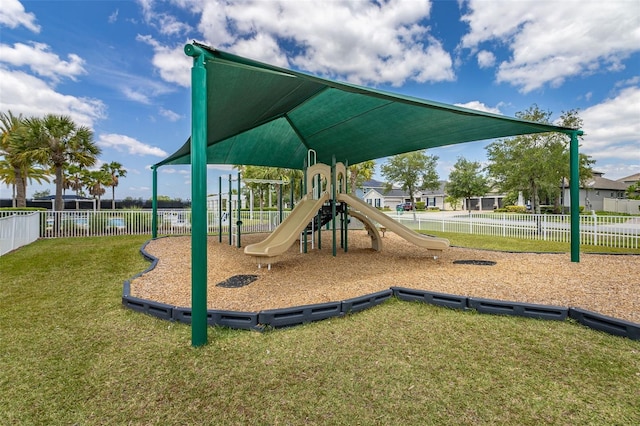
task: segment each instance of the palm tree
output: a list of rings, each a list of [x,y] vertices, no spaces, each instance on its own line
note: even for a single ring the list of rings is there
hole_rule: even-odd
[[[23,156],[25,140],[23,137],[24,133],[24,121],[21,115],[15,116],[10,111],[7,113],[0,113],[0,155],[2,155],[7,163],[2,169],[2,175],[1,180],[6,183],[12,185],[14,196],[14,207],[26,207],[26,177],[24,173],[30,164],[27,158]]]
[[[62,195],[64,185],[63,172],[65,164],[76,164],[80,166],[90,166],[94,165],[101,150],[93,141],[93,132],[87,127],[77,125],[69,116],[49,114],[42,118],[35,118],[26,120],[26,124],[29,130],[29,136],[33,157],[42,164],[47,164],[54,170],[56,187],[55,202],[55,211],[64,210]]]
[[[349,189],[351,193],[355,194],[357,189],[361,187],[365,181],[371,179],[375,171],[375,161],[370,160],[349,166]]]
[[[107,173],[111,176],[111,182],[106,185],[112,187],[112,209],[115,210],[115,187],[118,186],[120,177],[126,177],[126,171],[120,163],[115,161],[110,162],[112,163],[106,163],[102,165],[101,169]]]
[[[74,164],[66,166],[63,172],[63,189],[70,189],[74,191],[77,199],[79,197],[83,186],[82,178],[84,170],[82,167]]]
[[[24,193],[26,194],[27,182],[33,183],[34,180],[39,184],[45,182],[49,182],[49,171],[38,167],[30,166],[21,169],[17,169],[8,161],[5,159],[0,161],[0,182],[13,187],[12,195],[13,207],[26,207],[26,197],[18,202],[16,191],[16,170],[23,176]]]
[[[97,199],[98,210],[100,210],[100,204],[101,196],[105,194],[106,191],[104,187],[109,185],[111,182],[111,175],[107,172],[101,169],[97,169],[99,170],[84,171],[82,175],[82,180],[88,191],[90,195]]]

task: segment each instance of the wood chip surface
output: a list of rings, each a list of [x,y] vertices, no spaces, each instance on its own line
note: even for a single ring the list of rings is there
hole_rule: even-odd
[[[268,271],[265,264],[258,270],[256,258],[244,254],[243,249],[229,245],[227,236],[219,244],[217,236],[208,238],[208,308],[213,309],[255,312],[264,310],[344,300],[384,290],[394,286],[476,297],[568,307],[577,307],[640,324],[640,256],[581,254],[580,263],[571,263],[569,254],[519,254],[459,248],[451,248],[440,253],[437,259],[428,251],[415,246],[387,231],[381,252],[372,251],[370,240],[365,231],[351,230],[348,236],[348,253],[338,247],[337,257],[332,256],[331,232],[323,232],[321,250],[310,250],[304,255],[297,242],[282,256],[270,259],[273,267]],[[133,296],[182,307],[191,307],[191,237],[163,237],[150,242],[145,250],[159,260],[156,268],[131,281],[131,292]],[[258,274],[258,280],[240,288],[226,288],[215,286],[233,275]],[[484,260],[497,262],[494,266],[453,264],[454,260]],[[242,247],[266,238],[264,234],[242,235]]]

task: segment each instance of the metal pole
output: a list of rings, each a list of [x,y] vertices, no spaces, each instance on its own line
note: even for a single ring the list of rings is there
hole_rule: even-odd
[[[570,188],[571,242],[571,262],[580,262],[580,238],[579,195],[579,147],[578,136],[584,133],[581,131],[575,131],[571,133],[570,152]]]
[[[333,241],[332,248],[332,255],[335,257],[337,254],[336,227],[336,198],[337,200],[336,189],[337,178],[336,173],[336,161],[335,156],[332,156],[331,179],[331,203],[332,225],[332,237]]]
[[[233,175],[229,174],[228,181],[228,207],[227,212],[228,210],[229,226],[228,232],[229,236],[229,245],[233,245],[232,240],[232,206],[232,176]]]
[[[291,176],[289,180],[290,184],[290,210],[293,210],[295,204],[294,201],[294,183],[295,183],[293,174]]]
[[[156,166],[152,166],[152,238],[155,239],[157,238],[157,230],[158,226],[157,215],[158,215],[157,210],[157,170]]]
[[[191,166],[192,176],[192,249],[191,259],[192,265],[192,346],[201,346],[207,344],[207,262],[206,183],[207,161],[206,157],[207,137],[207,72],[205,66],[205,57],[202,49],[190,44],[185,47],[185,53],[194,58],[191,74],[192,80]]]
[[[219,187],[218,208],[219,216],[218,214],[219,230],[219,243],[223,242],[222,241],[222,189],[221,191],[222,185],[222,176],[219,176]]]
[[[348,209],[349,207],[347,203],[344,203],[343,206],[344,228],[344,253],[348,252],[348,230],[349,222]],[[345,164],[345,181],[344,188],[347,195],[349,192],[349,186],[348,188],[349,180],[348,178],[349,164],[347,159],[344,164]],[[354,193],[355,196],[355,190]]]
[[[240,197],[241,185],[241,173],[238,173],[237,178],[238,182],[237,183],[237,220],[236,224],[237,228],[237,247],[240,248],[241,246],[241,222],[242,224],[241,217],[241,201]]]
[[[279,223],[282,223],[283,219],[283,183],[280,183],[279,186]]]

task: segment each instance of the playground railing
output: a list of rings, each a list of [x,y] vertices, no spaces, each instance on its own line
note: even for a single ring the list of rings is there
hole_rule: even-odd
[[[29,239],[37,232],[37,238],[49,238],[118,235],[152,235],[152,210],[66,210],[61,212],[44,211],[38,212],[15,212],[0,221],[0,233],[3,243],[8,246],[8,241],[18,240],[17,233],[31,232]],[[566,215],[545,215],[498,213],[430,213],[419,213],[414,217],[412,212],[399,213],[394,212],[389,215],[412,229],[424,231],[436,231],[484,235],[536,240],[570,242],[570,217]],[[608,216],[580,215],[580,232],[581,244],[611,247],[636,249],[640,247],[640,216]],[[271,233],[290,212],[241,210],[240,215],[241,233]],[[187,235],[191,233],[191,211],[187,209],[158,210],[157,221],[158,235]],[[209,234],[236,234],[238,220],[237,211],[223,212],[221,217],[217,211],[209,210],[207,216]],[[350,227],[357,227],[355,219],[351,219]],[[22,216],[30,217],[29,225]]]

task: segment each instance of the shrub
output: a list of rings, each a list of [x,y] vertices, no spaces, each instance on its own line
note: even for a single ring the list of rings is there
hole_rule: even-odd
[[[416,202],[415,207],[416,205],[416,210],[420,210],[421,211],[425,210],[426,203],[422,201],[418,202]]]
[[[496,209],[495,208],[494,212],[518,213],[523,214],[528,212],[525,206],[521,206],[511,205],[510,206],[506,206],[502,208]]]

